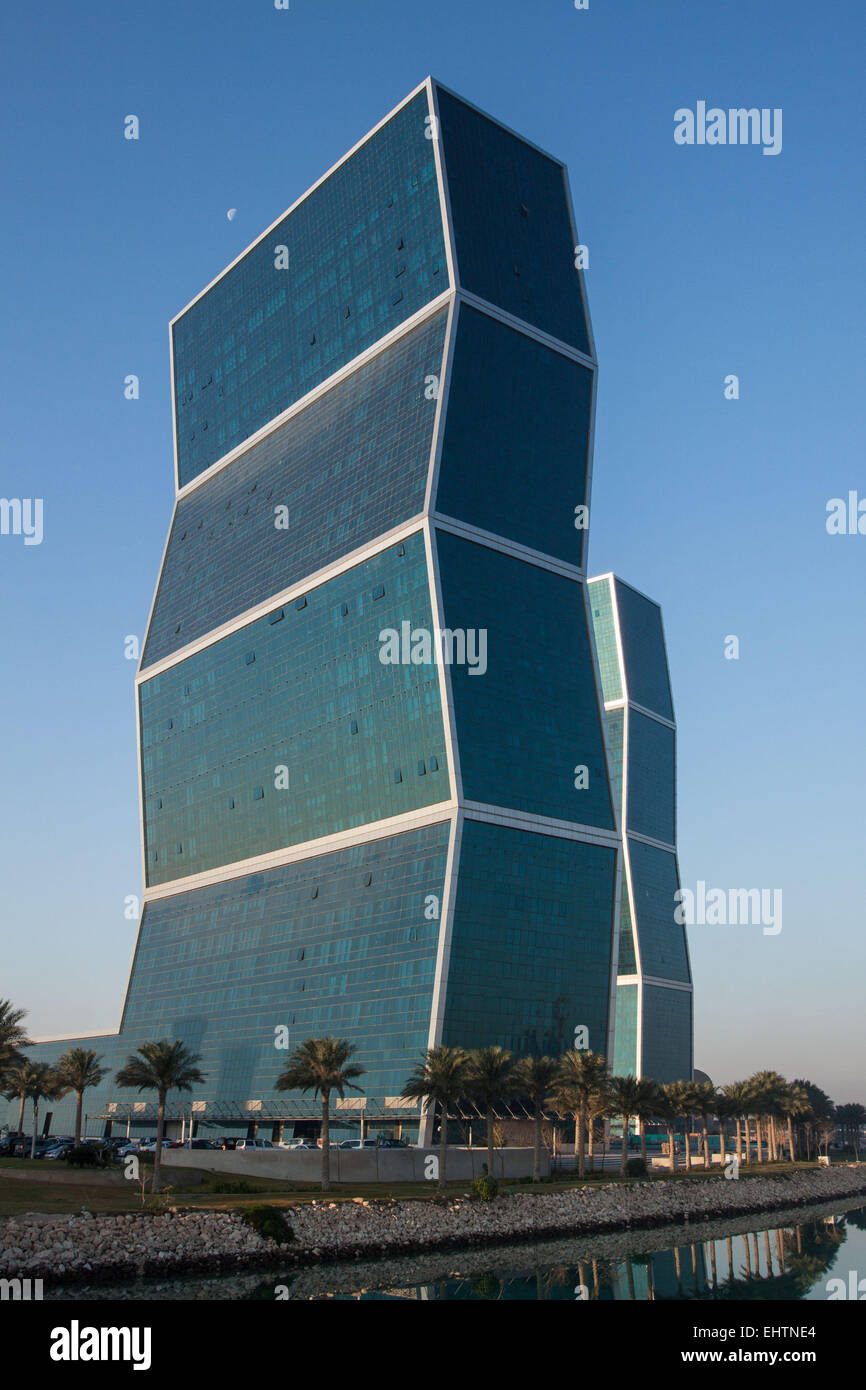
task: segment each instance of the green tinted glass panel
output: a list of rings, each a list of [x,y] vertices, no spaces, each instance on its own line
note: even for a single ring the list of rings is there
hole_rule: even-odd
[[[562,576],[440,530],[437,535],[446,628],[487,634],[486,672],[474,674],[468,663],[450,666],[464,789],[466,799],[611,829],[613,821],[599,711],[581,585]],[[577,790],[575,767],[588,768],[589,786]]]
[[[433,143],[429,137],[427,94],[420,93],[324,181],[181,316],[173,328],[179,481],[185,484],[449,287]]]
[[[616,580],[616,594],[619,611],[629,699],[665,718],[673,720],[673,710],[660,607],[620,581]]]
[[[643,1074],[663,1083],[692,1077],[692,995],[690,991],[676,990],[645,984],[643,1002]]]
[[[588,336],[566,192],[564,167],[459,99],[439,89],[440,122],[457,255],[457,271],[461,286],[582,352],[589,352]]]
[[[647,975],[686,983],[690,982],[685,940],[685,928],[675,922],[674,915],[677,905],[674,896],[679,886],[676,857],[674,853],[662,850],[629,837],[628,841],[642,970]]]
[[[427,395],[426,379],[440,370],[446,316],[439,314],[340,384],[181,500],[176,510],[145,649],[145,665],[153,663],[242,612],[313,573],[423,509],[436,405]]]
[[[577,1024],[588,1027],[590,1047],[603,1054],[606,1048],[615,852],[579,842],[468,820],[463,823],[442,1042],[469,1047],[498,1044],[518,1054],[535,1053],[558,1055],[572,1045]]]
[[[576,529],[575,507],[585,504],[592,387],[590,370],[480,312],[463,306],[460,311],[449,392],[436,504],[440,512],[579,566],[586,529]]]
[[[675,777],[675,735],[673,729],[630,708],[628,716],[628,802],[627,829],[673,845],[676,837]]]
[[[637,1054],[637,984],[617,985],[615,998],[616,1002],[614,1057],[613,1071],[616,1076],[638,1075]]]
[[[616,639],[610,581],[606,578],[589,582],[589,589],[591,610],[604,698],[606,702],[620,700],[623,696],[619,658]]]
[[[147,881],[160,883],[448,799],[449,789],[436,667],[381,663],[379,632],[409,616],[416,624],[430,626],[429,591],[423,539],[419,533],[188,658],[140,686]]]

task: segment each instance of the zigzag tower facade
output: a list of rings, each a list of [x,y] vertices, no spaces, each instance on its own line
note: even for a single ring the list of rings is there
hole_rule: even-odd
[[[314,1098],[280,1096],[274,1084],[287,1055],[274,1044],[330,1033],[356,1043],[368,1115],[429,1139],[428,1121],[401,1100],[401,1088],[423,1048],[441,1043],[558,1053],[573,1045],[578,1028],[591,1048],[612,1056],[624,858],[586,574],[596,364],[565,167],[429,78],[171,322],[177,497],[137,678],[144,905],[119,1033],[90,1040],[113,1070],[142,1040],[176,1036],[201,1055],[207,1082],[192,1093],[194,1116],[221,1128],[316,1115]],[[110,1080],[87,1103],[106,1117],[152,1123],[150,1102],[135,1103]],[[692,1074],[689,1042],[672,1063],[676,1075]]]

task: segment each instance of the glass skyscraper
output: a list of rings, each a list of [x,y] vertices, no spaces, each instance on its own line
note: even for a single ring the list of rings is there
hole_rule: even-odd
[[[685,928],[674,923],[671,907],[679,882],[676,846],[676,730],[660,607],[612,574],[590,580],[589,590],[604,696],[611,757],[624,844],[620,890],[620,919],[613,1072],[648,1076],[662,1082],[691,1077],[693,1069],[692,983]]]
[[[573,1045],[578,1028],[592,1049],[612,1055],[615,997],[624,1002],[627,1030],[653,1033],[653,1058],[679,1075],[690,1071],[688,962],[617,966],[618,943],[664,940],[675,955],[671,722],[649,696],[620,715],[636,722],[627,857],[610,770],[618,759],[614,710],[605,711],[596,649],[614,661],[592,616],[586,571],[596,364],[565,166],[428,78],[171,322],[176,500],[137,678],[144,900],[119,1033],[89,1040],[113,1070],[145,1039],[179,1038],[200,1055],[207,1082],[192,1094],[196,1118],[222,1126],[316,1113],[315,1103],[274,1091],[287,1051],[309,1035],[334,1034],[356,1043],[370,1115],[389,1116],[415,1134],[419,1115],[401,1101],[401,1088],[424,1047],[440,1043],[557,1053]],[[105,1117],[153,1114],[108,1080],[87,1102]],[[659,682],[658,651],[637,623],[632,658],[648,683]],[[645,925],[622,893],[640,871],[656,893]]]

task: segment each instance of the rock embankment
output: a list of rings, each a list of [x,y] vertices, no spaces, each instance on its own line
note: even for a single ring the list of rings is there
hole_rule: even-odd
[[[723,1178],[607,1184],[557,1192],[515,1193],[488,1203],[461,1198],[436,1201],[324,1200],[283,1208],[294,1235],[293,1243],[281,1246],[258,1235],[235,1213],[181,1209],[158,1215],[17,1218],[0,1223],[0,1276],[41,1278],[49,1284],[142,1278],[194,1270],[227,1270],[282,1261],[303,1264],[321,1260],[357,1259],[425,1251],[705,1221],[710,1218],[797,1207],[866,1192],[865,1164],[730,1181]]]

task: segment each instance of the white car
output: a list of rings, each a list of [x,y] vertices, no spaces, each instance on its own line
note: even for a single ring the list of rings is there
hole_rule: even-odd
[[[235,1146],[235,1151],[249,1151],[272,1150],[275,1146],[271,1141],[259,1139],[240,1139]]]

